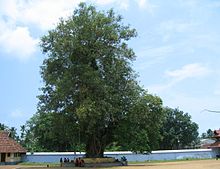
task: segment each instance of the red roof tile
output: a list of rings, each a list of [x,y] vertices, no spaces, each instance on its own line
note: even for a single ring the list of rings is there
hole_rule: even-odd
[[[216,138],[220,138],[220,130],[214,130],[214,137]]]
[[[14,140],[11,138],[9,138],[9,133],[5,131],[0,131],[0,153],[26,153],[27,151],[19,144]]]
[[[208,148],[220,148],[220,141],[216,141],[216,142],[208,146]]]

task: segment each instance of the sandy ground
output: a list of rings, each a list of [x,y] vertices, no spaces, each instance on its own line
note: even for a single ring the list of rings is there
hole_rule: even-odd
[[[220,160],[216,160],[212,159],[214,160],[204,160],[192,161],[176,162],[172,162],[154,163],[134,164],[130,164],[129,166],[119,167],[110,167],[104,169],[106,169],[220,169]],[[49,169],[46,167],[38,167],[22,166],[16,165],[18,166],[0,166],[0,169]],[[65,168],[55,167],[56,168],[49,167],[51,169],[63,169]],[[81,168],[76,167],[74,168],[69,168],[69,167],[66,169],[83,169]],[[93,168],[85,168],[88,169],[95,169]],[[101,169],[103,169],[105,168],[98,168]]]

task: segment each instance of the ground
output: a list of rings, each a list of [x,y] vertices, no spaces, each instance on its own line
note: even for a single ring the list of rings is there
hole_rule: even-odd
[[[110,169],[150,169],[219,169],[220,167],[220,160],[216,160],[212,159],[213,160],[205,160],[187,161],[171,162],[153,163],[134,164],[130,164],[129,166],[119,167],[110,167],[106,169]],[[0,169],[48,169],[47,167],[40,166],[42,167],[38,168],[40,167],[21,166],[17,165],[18,166],[0,166]],[[63,169],[65,168],[55,167],[50,167],[50,169]],[[67,169],[83,169],[77,167],[71,168],[68,167]],[[89,169],[91,168],[87,168],[85,169]],[[103,169],[105,168],[101,168],[99,169]]]

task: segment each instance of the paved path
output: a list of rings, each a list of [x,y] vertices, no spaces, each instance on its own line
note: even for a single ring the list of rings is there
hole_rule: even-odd
[[[36,166],[38,167],[32,166],[28,166],[14,165],[0,165],[0,169],[19,169],[24,168],[22,169],[26,168],[30,169],[31,168],[36,169],[37,168],[38,169],[44,167],[42,166]]]
[[[216,160],[212,159],[213,160],[207,160],[189,161],[170,162],[157,163],[153,163],[135,164],[131,165],[122,167],[111,167],[111,169],[220,169],[220,160]],[[18,165],[13,165],[15,166],[0,166],[0,169],[17,169],[21,167],[23,169],[49,169],[45,167],[37,167],[31,166],[33,167],[26,166],[22,167]],[[63,168],[57,167],[50,167],[50,169],[65,169],[62,167]],[[75,167],[73,168],[66,168],[69,169],[83,169],[81,168]],[[95,169],[93,168],[85,168],[88,169]],[[105,168],[101,168],[99,169],[103,169]]]
[[[0,169],[16,169],[20,166],[16,165],[4,165],[6,166],[0,165]]]

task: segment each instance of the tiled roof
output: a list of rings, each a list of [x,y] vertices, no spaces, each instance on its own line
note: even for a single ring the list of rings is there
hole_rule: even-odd
[[[0,153],[26,153],[26,150],[19,144],[14,140],[11,138],[9,138],[9,133],[6,131],[0,131]]]
[[[220,138],[220,129],[218,130],[214,130],[214,137]]]
[[[207,147],[210,148],[220,148],[220,141],[217,141],[214,143]]]

